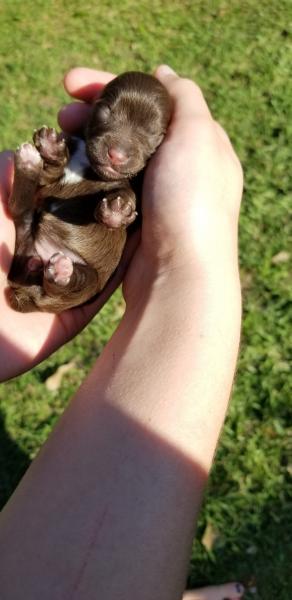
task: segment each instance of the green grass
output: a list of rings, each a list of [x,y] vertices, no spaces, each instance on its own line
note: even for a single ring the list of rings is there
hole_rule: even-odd
[[[292,41],[291,31],[292,11],[291,0],[227,1],[155,0],[151,3],[141,0],[85,2],[61,0],[3,0],[0,4],[0,83],[2,102],[0,113],[1,147],[13,147],[31,137],[32,130],[43,123],[54,124],[57,109],[66,99],[61,84],[63,73],[74,65],[85,65],[120,72],[132,68],[151,71],[158,62],[167,62],[181,73],[196,79],[203,88],[214,115],[227,129],[242,160],[245,172],[245,190],[240,229],[240,257],[244,297],[244,317],[241,353],[231,406],[221,440],[200,519],[190,567],[189,585],[223,581],[234,578],[257,586],[257,594],[245,596],[263,600],[290,600],[292,584],[292,526],[291,323],[292,319],[291,268],[292,247],[291,230],[292,89],[291,83]],[[8,498],[24,470],[36,453],[118,322],[121,314],[121,298],[119,293],[81,335],[34,370],[2,386],[0,393],[1,431],[0,435],[1,503]],[[57,393],[48,392],[43,382],[59,366],[74,359],[76,366],[64,378]],[[219,532],[213,548],[208,552],[201,542],[207,523]],[[273,257],[283,250],[291,255],[289,260],[275,264]]]

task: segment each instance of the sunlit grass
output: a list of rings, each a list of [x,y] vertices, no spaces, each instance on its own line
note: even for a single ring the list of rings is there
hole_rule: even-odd
[[[190,584],[238,579],[257,587],[256,600],[290,600],[292,587],[291,564],[292,554],[291,536],[292,456],[291,398],[291,206],[291,133],[292,129],[291,46],[291,1],[255,1],[156,0],[152,2],[125,0],[122,4],[113,1],[85,2],[61,0],[11,0],[0,4],[0,86],[1,94],[0,123],[2,148],[13,147],[31,137],[32,130],[43,123],[55,125],[57,108],[67,100],[61,84],[64,72],[72,66],[83,65],[119,72],[134,68],[150,71],[160,62],[168,62],[180,73],[196,79],[203,88],[214,115],[227,129],[243,163],[245,174],[245,188],[240,231],[240,258],[244,297],[244,318],[241,353],[231,406],[218,451],[205,503],[201,515],[190,571]],[[116,326],[123,310],[119,293],[81,335],[34,370],[2,386],[0,390],[1,431],[0,436],[0,490],[2,503],[9,497],[21,474],[47,437],[53,425]],[[73,361],[75,365],[63,378],[57,392],[48,392],[44,382],[60,365]],[[201,542],[207,523],[217,532],[212,550],[207,551]]]

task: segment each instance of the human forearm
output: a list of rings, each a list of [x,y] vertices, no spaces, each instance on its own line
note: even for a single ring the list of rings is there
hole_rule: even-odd
[[[164,274],[151,288],[149,297],[140,296],[135,308],[127,311],[120,327],[100,358],[85,385],[86,394],[93,397],[98,394],[106,395],[106,402],[134,418],[143,425],[147,423],[150,429],[203,464],[207,469],[210,464],[227,405],[234,372],[239,340],[240,318],[240,290],[237,266],[233,259],[222,263],[219,259],[216,265],[193,269],[187,268]]]
[[[59,425],[22,483],[2,517],[2,542],[6,548],[3,566],[8,574],[17,566],[25,566],[18,597],[13,578],[3,582],[7,599],[19,599],[24,592],[34,600],[41,591],[44,598],[67,598],[66,591],[76,599],[100,597],[111,600],[139,597],[144,600],[170,600],[178,598],[182,592],[195,519],[201,501],[202,491],[225,414],[237,350],[240,314],[236,265],[232,265],[223,282],[219,269],[192,274],[183,271],[167,274],[152,286],[149,298],[141,297],[136,309],[128,312],[88,378],[67,410]],[[78,554],[72,553],[72,540],[78,540]],[[64,576],[63,556],[67,556],[67,568]],[[17,557],[20,546],[24,563]],[[34,565],[28,572],[26,559]],[[114,565],[114,572],[108,570],[108,564]],[[42,536],[46,522],[46,540]]]

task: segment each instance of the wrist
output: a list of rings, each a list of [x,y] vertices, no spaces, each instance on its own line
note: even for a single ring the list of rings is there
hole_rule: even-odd
[[[221,293],[225,295],[229,288],[239,288],[239,276],[237,246],[237,233],[234,229],[232,232],[221,229],[219,234],[215,227],[213,238],[209,231],[209,239],[202,235],[189,245],[181,243],[176,250],[166,252],[161,256],[154,258],[144,255],[142,250],[136,263],[131,266],[131,272],[126,278],[124,284],[124,292],[128,313],[140,306],[144,306],[148,303],[165,303],[169,306],[173,305],[178,308],[178,302],[193,301],[193,295],[197,295],[198,291],[214,289],[215,294],[214,299]]]
[[[209,468],[228,402],[239,344],[241,309],[239,280],[237,268],[220,264],[217,269],[201,268],[195,266],[190,277],[190,266],[170,269],[158,273],[148,272],[148,283],[145,276],[138,292],[128,299],[125,315],[118,329],[97,363],[98,377],[96,371],[92,386],[96,386],[96,380],[109,391],[110,402],[121,406],[121,387],[126,391],[122,409],[131,412],[131,417],[149,425],[149,414],[157,434],[166,435],[187,452],[192,452],[194,430],[198,430],[199,440],[194,458]],[[134,404],[128,407],[131,390],[135,399]],[[210,443],[210,436],[206,434],[207,428],[215,444]],[[189,415],[185,422],[184,410]],[[212,424],[207,420],[212,413]],[[179,434],[184,431],[182,440]]]

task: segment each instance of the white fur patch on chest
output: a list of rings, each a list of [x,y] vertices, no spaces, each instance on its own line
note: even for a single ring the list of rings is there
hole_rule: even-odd
[[[61,180],[61,184],[73,184],[81,181],[84,177],[85,170],[90,166],[89,160],[86,155],[85,146],[84,140],[75,137],[76,143],[76,148],[73,154],[72,154],[68,163],[64,170],[64,174]]]

